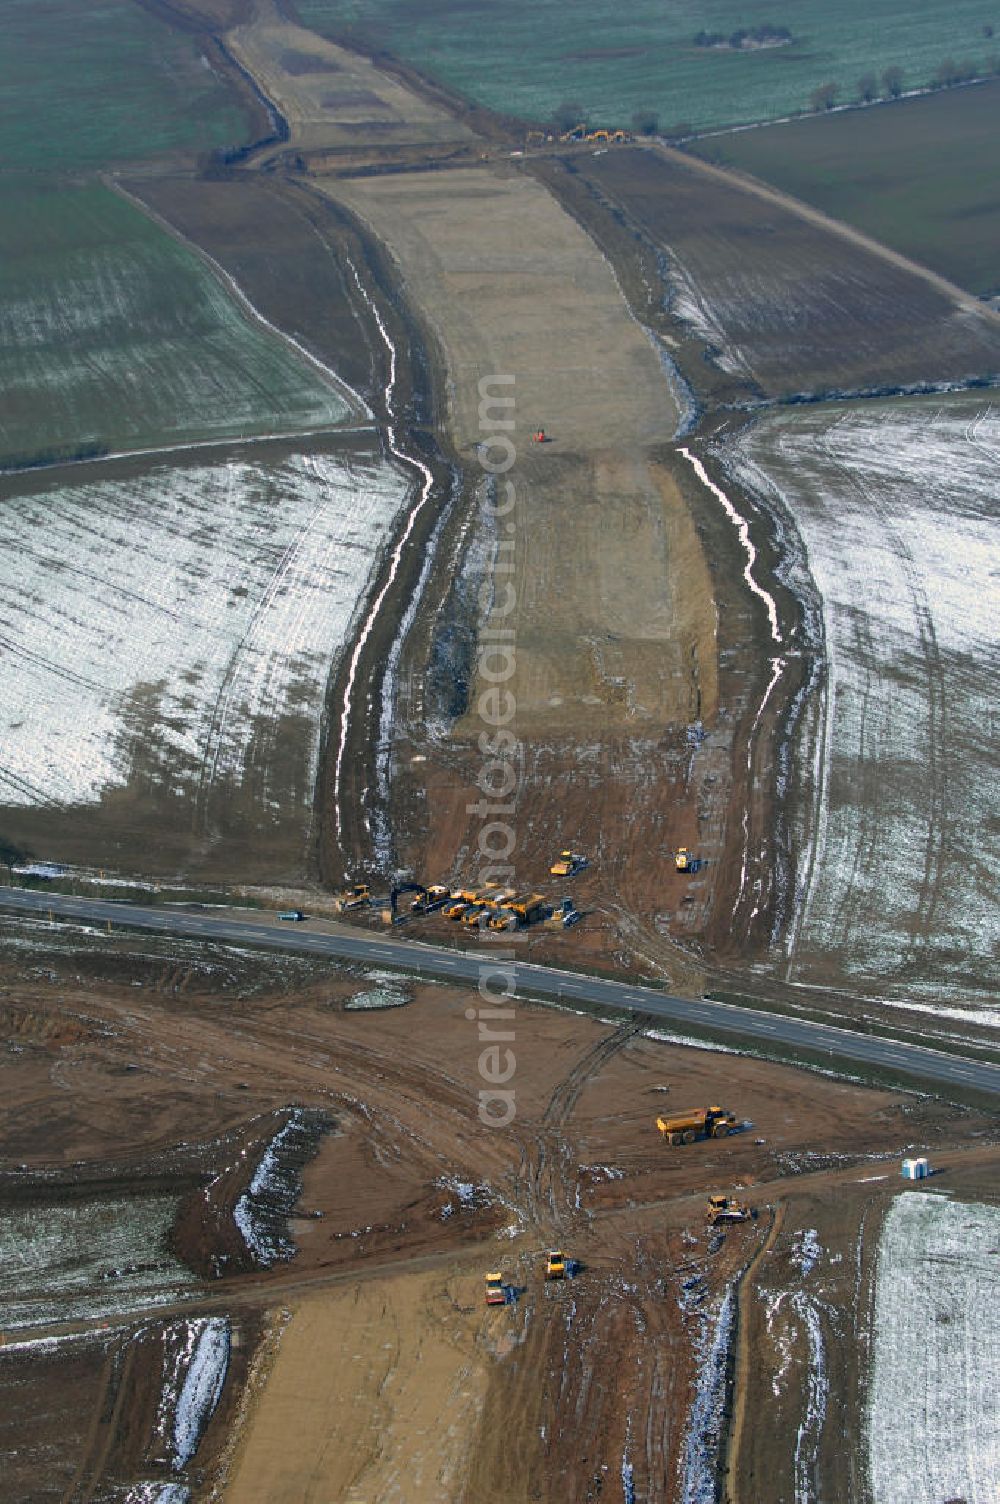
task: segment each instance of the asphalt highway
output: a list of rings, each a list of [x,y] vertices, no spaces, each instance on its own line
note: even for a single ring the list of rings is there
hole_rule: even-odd
[[[809,1051],[813,1056],[828,1057],[832,1069],[858,1064],[925,1080],[944,1092],[955,1089],[1000,1095],[1000,1065],[802,1019],[706,1000],[675,997],[651,987],[631,985],[515,960],[517,946],[510,935],[482,941],[476,950],[451,950],[397,937],[363,934],[327,921],[282,924],[273,914],[180,906],[146,907],[126,901],[81,898],[35,890],[0,888],[0,909],[47,918],[238,945],[395,968],[428,978],[490,990],[494,1004],[501,993],[645,1013],[674,1028],[697,1027],[723,1042],[730,1038]]]

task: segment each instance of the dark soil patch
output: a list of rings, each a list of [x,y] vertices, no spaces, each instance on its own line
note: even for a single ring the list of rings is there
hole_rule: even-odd
[[[299,76],[318,73],[334,73],[340,71],[339,65],[327,58],[287,48],[280,56],[280,65],[285,71],[293,76]]]
[[[719,405],[897,390],[991,379],[1000,369],[1000,327],[959,305],[922,278],[740,186],[689,164],[678,154],[635,147],[595,156],[574,155],[538,171],[588,229],[610,216],[639,243],[659,270],[665,306],[650,308],[652,326],[676,342],[676,361],[697,394]],[[693,294],[702,304],[704,319],[699,330],[683,319]]]

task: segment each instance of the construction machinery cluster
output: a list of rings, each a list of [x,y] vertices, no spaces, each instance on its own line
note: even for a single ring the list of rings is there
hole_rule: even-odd
[[[555,905],[538,892],[520,892],[493,882],[475,886],[425,885],[415,882],[402,882],[392,885],[385,917],[388,923],[397,924],[408,918],[442,912],[444,917],[472,929],[501,931],[526,928],[542,922],[553,921],[563,928],[571,928],[582,916],[573,899],[568,896]],[[583,854],[568,849],[560,852],[550,868],[551,875],[565,879],[573,878],[588,868],[590,860]],[[358,883],[347,888],[337,898],[341,912],[349,912],[372,906],[376,903],[368,883]],[[408,904],[401,908],[401,899],[411,894]]]
[[[711,1194],[706,1201],[705,1212],[706,1221],[712,1229],[720,1230],[727,1224],[749,1223],[757,1219],[757,1208],[726,1194]],[[521,1291],[504,1274],[501,1269],[485,1273],[485,1304],[490,1307],[515,1304]],[[544,1280],[548,1282],[576,1278],[584,1268],[576,1259],[570,1258],[560,1249],[549,1249],[545,1257]],[[721,1109],[702,1109],[702,1113],[720,1113]]]
[[[475,930],[499,931],[521,929],[545,922],[568,930],[584,916],[571,897],[552,903],[542,893],[505,888],[497,883],[470,885],[423,884],[415,881],[401,881],[391,885],[386,908],[384,899],[378,900],[367,883],[352,884],[338,895],[337,904],[340,913],[381,906],[385,923],[396,925],[409,919],[441,912],[445,918]],[[566,881],[575,878],[589,868],[591,862],[585,854],[564,848],[549,867],[550,876]],[[677,874],[695,875],[704,864],[686,847],[680,847],[673,854]],[[408,903],[400,905],[408,894]]]

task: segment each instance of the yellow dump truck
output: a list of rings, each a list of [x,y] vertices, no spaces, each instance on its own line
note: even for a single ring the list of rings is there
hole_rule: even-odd
[[[589,860],[585,855],[568,850],[563,850],[550,868],[550,874],[559,877],[572,877],[589,866]]]
[[[504,1286],[503,1276],[501,1272],[492,1272],[485,1275],[485,1301],[488,1306],[504,1305],[506,1301],[506,1294]]]
[[[668,1116],[658,1116],[657,1126],[665,1142],[671,1145],[689,1144],[700,1138],[723,1138],[738,1127],[737,1119],[724,1108],[717,1106],[690,1109]]]
[[[563,1252],[559,1250],[550,1250],[547,1256],[545,1276],[546,1280],[565,1279],[566,1271],[566,1261]]]
[[[691,872],[693,863],[691,854],[688,848],[682,847],[677,850],[675,857],[675,867],[678,872],[683,873]]]
[[[549,905],[542,895],[532,894],[510,900],[504,907],[514,914],[521,925],[529,925],[547,917],[551,911]]]
[[[487,885],[480,893],[478,901],[489,910],[495,911],[512,900],[517,896],[515,889],[504,889],[494,885]]]

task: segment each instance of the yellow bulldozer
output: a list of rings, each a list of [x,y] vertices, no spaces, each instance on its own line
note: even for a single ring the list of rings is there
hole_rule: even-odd
[[[707,1217],[710,1224],[714,1226],[720,1223],[731,1222],[736,1223],[751,1220],[756,1212],[749,1206],[725,1195],[710,1195],[707,1205]]]
[[[564,1279],[566,1275],[566,1258],[561,1250],[550,1250],[547,1256],[545,1275],[546,1280]]]
[[[338,906],[343,912],[367,906],[371,903],[371,895],[369,885],[361,883],[350,886],[338,895]]]

